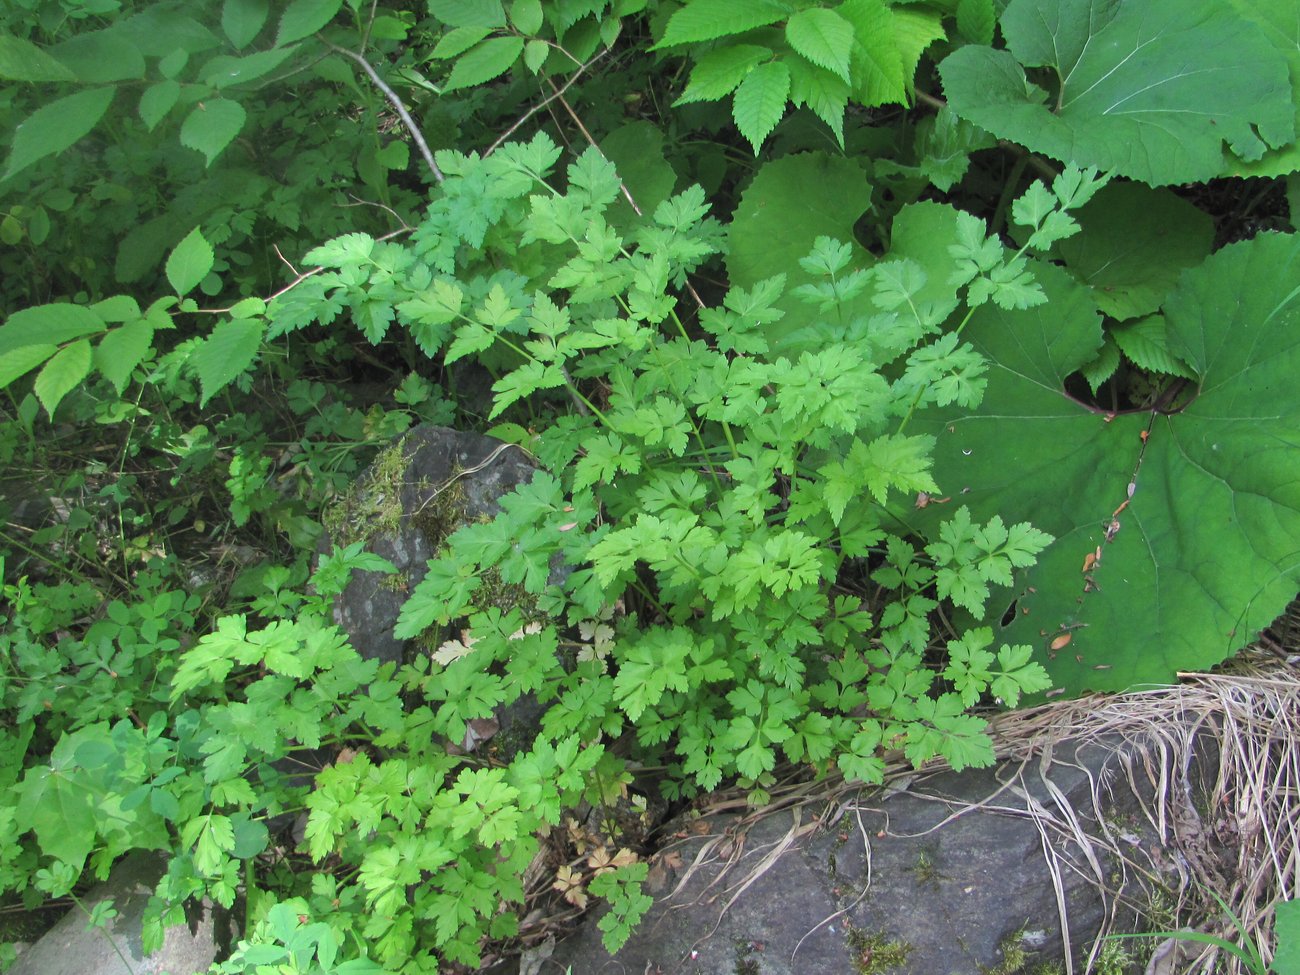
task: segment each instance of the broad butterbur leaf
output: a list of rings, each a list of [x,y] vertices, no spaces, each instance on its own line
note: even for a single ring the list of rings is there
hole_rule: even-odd
[[[1068,271],[1091,288],[1098,309],[1121,322],[1155,312],[1183,270],[1201,262],[1210,252],[1214,234],[1213,219],[1172,192],[1132,183],[1111,183],[1075,214],[1082,229],[1078,234],[1057,244]]]
[[[1061,160],[1091,165],[1155,185],[1214,178],[1225,170],[1225,142],[1231,155],[1248,162],[1295,139],[1295,111],[1287,63],[1257,25],[1234,11],[1228,0],[1207,0],[1190,8],[1183,0],[1011,0],[1000,19],[1010,51],[972,45],[958,49],[939,66],[949,104],[956,113],[1000,136]],[[1028,80],[1025,68],[1050,67],[1057,75],[1053,93]]]
[[[1114,416],[1076,401],[1066,391],[1066,378],[1094,359],[1102,343],[1101,325],[1085,289],[1053,267],[1034,268],[1051,301],[1041,308],[1009,312],[986,306],[975,313],[963,335],[996,364],[980,411],[951,411],[913,425],[937,436],[934,475],[944,491],[961,496],[978,518],[1024,519],[1059,539],[1029,572],[1012,621],[998,639],[1032,646],[1057,685],[1073,693],[1172,681],[1179,670],[1207,668],[1231,655],[1280,614],[1300,586],[1300,407],[1291,393],[1300,364],[1300,236],[1266,235],[1225,248],[1184,275],[1163,308],[1171,350],[1196,376],[1171,412],[1141,411]],[[926,522],[933,512],[914,512],[913,521]]]

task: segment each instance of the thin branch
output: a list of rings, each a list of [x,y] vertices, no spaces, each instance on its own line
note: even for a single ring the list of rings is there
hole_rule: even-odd
[[[437,164],[419,128],[412,118],[398,95],[383,80],[368,60],[360,54],[333,44],[324,38],[320,38],[323,43],[332,50],[353,60],[363,68],[372,81],[383,93],[395,109],[416,144],[435,179],[439,183],[443,182],[444,176]]]
[[[264,299],[267,304],[290,291],[309,278],[326,270],[325,266],[318,266],[301,273],[283,254],[277,244],[272,244],[274,249],[282,262],[295,274],[295,278],[288,284]],[[409,232],[412,228],[404,226],[403,228],[375,238],[376,242],[385,241]],[[194,314],[226,314],[231,310],[232,306],[225,308],[203,308],[195,309]]]
[[[531,108],[493,142],[484,153],[484,158],[491,155],[498,148],[529,119],[556,99],[562,99],[563,94],[571,87],[586,70],[606,55],[609,50],[603,50],[587,61],[580,65],[561,87],[556,89],[552,82],[553,93]]]

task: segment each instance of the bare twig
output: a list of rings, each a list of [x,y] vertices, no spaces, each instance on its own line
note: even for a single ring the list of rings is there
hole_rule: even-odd
[[[390,102],[406,127],[437,183],[443,182],[444,175],[438,166],[421,132],[399,97],[388,84],[384,82],[370,62],[362,55],[336,45],[323,38],[319,38],[325,45],[334,51],[358,63]]]
[[[493,142],[484,153],[485,158],[490,155],[497,149],[532,116],[558,98],[562,98],[563,94],[572,86],[585,71],[607,54],[608,50],[603,50],[578,67],[562,86],[556,89],[552,82],[553,93],[531,108]]]

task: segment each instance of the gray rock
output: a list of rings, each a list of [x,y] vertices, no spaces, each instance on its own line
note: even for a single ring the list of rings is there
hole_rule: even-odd
[[[115,865],[108,879],[81,898],[86,911],[110,898],[117,913],[104,928],[87,928],[87,914],[80,908],[75,908],[21,955],[9,970],[9,975],[195,975],[207,972],[218,955],[217,927],[212,912],[205,911],[190,924],[168,928],[161,949],[145,957],[141,941],[141,920],[153,889],[166,867],[160,855],[136,851]]]
[[[1118,892],[1141,901],[1134,874],[1117,869],[1119,847],[1127,858],[1153,864],[1162,855],[1139,813],[1140,797],[1121,783],[1114,748],[1056,744],[1051,765],[1030,764],[899,779],[889,788],[842,800],[831,815],[813,805],[744,817],[734,814],[680,825],[685,838],[661,850],[652,861],[650,887],[660,886],[655,905],[625,947],[613,959],[604,951],[594,917],[547,959],[543,973],[660,973],[664,975],[788,975],[795,973],[909,973],[913,975],[1014,975],[1063,958],[1067,941],[1078,972]],[[1136,930],[1137,916],[1131,909],[1111,916],[1118,930]],[[1098,781],[1111,781],[1113,789],[1094,789]]]
[[[381,452],[350,492],[326,514],[322,552],[361,541],[367,550],[392,562],[398,569],[396,576],[362,571],[354,573],[348,588],[336,601],[336,621],[347,633],[355,649],[365,658],[401,662],[405,645],[392,634],[403,603],[427,571],[427,563],[448,535],[462,524],[492,517],[500,510],[496,501],[502,495],[531,480],[536,467],[522,450],[489,437],[430,425],[416,427]]]

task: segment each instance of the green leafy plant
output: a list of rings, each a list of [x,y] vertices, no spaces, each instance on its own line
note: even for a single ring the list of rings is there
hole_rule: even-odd
[[[1156,185],[1295,169],[1295,33],[1284,3],[1220,0],[1188,20],[1169,2],[802,3],[434,0],[421,9],[326,0],[173,4],[21,0],[0,14],[7,170],[0,180],[0,261],[8,313],[0,329],[0,462],[39,484],[0,531],[5,609],[0,887],[30,907],[77,891],[134,847],[169,852],[144,928],[150,945],[200,896],[243,911],[241,943],[221,971],[428,972],[475,966],[519,938],[540,897],[605,900],[604,942],[616,950],[647,910],[644,851],[586,835],[567,813],[656,789],[675,799],[734,783],[759,804],[784,768],[877,782],[888,760],[988,763],[987,710],[1054,692],[1155,681],[1220,660],[1267,622],[1300,582],[1289,445],[1296,238],[1272,234],[1211,252],[1258,214],[1284,225],[1271,183],[1240,191],[1235,228],[1208,204],[1223,187]],[[355,539],[318,554],[319,511],[381,447],[419,420],[483,429],[533,455],[539,470],[486,520],[443,537],[396,624],[411,653],[399,666],[360,659],[332,618],[351,574],[394,569]],[[481,723],[524,697],[541,705],[538,727],[509,741],[479,742]],[[577,854],[549,886],[525,889],[519,878],[568,848]],[[296,818],[303,840],[272,837]]]
[[[1265,963],[1259,946],[1217,893],[1210,891],[1240,935],[1240,942],[1234,942],[1215,935],[1187,930],[1108,935],[1112,939],[1139,938],[1170,938],[1210,945],[1229,954],[1247,971],[1255,975],[1266,975],[1270,972],[1280,975],[1291,975],[1300,969],[1297,964],[1300,960],[1297,952],[1300,947],[1300,901],[1290,900],[1279,903],[1275,909],[1275,931],[1277,943],[1271,965]]]

